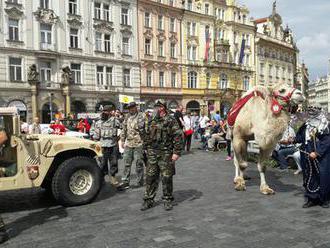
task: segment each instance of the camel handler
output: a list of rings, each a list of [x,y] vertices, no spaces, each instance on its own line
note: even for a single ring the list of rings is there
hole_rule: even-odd
[[[0,217],[0,244],[3,243],[9,239],[8,233],[6,232],[5,225],[1,216]],[[2,150],[4,145],[8,139],[8,137],[4,128],[0,125],[0,153],[2,153]]]
[[[142,211],[146,210],[154,206],[154,200],[158,187],[160,175],[161,176],[164,206],[165,210],[172,210],[173,207],[172,202],[174,199],[172,194],[173,192],[173,176],[175,173],[175,163],[180,157],[183,147],[183,132],[175,118],[169,115],[166,105],[165,100],[157,100],[155,104],[153,114],[146,127],[146,135],[144,141],[144,145],[147,151],[146,185],[143,204],[141,208]]]
[[[91,129],[90,132],[91,137],[95,140],[99,140],[101,144],[102,148],[103,155],[102,164],[102,168],[104,175],[109,174],[110,179],[110,183],[114,186],[120,185],[115,176],[118,172],[118,129],[120,129],[121,125],[117,118],[115,116],[111,116],[111,112],[115,109],[111,106],[107,105],[103,107],[101,119],[94,124]]]
[[[144,114],[138,111],[137,104],[134,102],[132,102],[127,105],[129,112],[125,118],[123,124],[123,128],[120,135],[120,145],[124,152],[124,156],[123,156],[125,167],[122,178],[122,182],[120,185],[119,189],[128,189],[130,186],[130,181],[131,167],[135,158],[136,160],[136,166],[137,186],[139,187],[143,186],[144,182],[144,172],[143,149],[143,138],[145,135],[145,118]]]

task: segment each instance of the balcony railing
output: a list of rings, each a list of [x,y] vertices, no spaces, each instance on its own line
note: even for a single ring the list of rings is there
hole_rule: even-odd
[[[55,47],[54,48],[54,44],[44,43],[46,42],[41,42],[40,45],[40,50],[47,50],[54,51]]]

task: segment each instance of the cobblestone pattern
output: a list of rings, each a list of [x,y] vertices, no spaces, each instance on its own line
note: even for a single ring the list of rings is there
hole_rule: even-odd
[[[128,248],[132,247],[151,248],[159,247],[194,248],[201,247],[205,248],[220,247],[238,248],[243,247],[263,248],[274,247],[307,248],[312,247],[323,248],[330,247],[330,215],[328,210],[317,207],[309,209],[302,209],[303,199],[303,192],[301,186],[301,177],[290,174],[284,174],[272,169],[267,172],[268,184],[278,192],[273,196],[264,196],[259,193],[259,179],[255,164],[250,165],[248,173],[252,178],[247,184],[247,192],[236,192],[233,187],[233,180],[234,168],[232,162],[226,162],[224,153],[204,152],[195,149],[191,154],[186,154],[177,164],[177,173],[175,177],[174,192],[176,207],[170,212],[164,211],[161,203],[149,211],[141,212],[139,209],[142,202],[143,192],[142,188],[131,189],[126,192],[117,192],[110,186],[106,184],[97,200],[91,204],[85,206],[66,208],[59,206],[47,197],[42,190],[28,190],[8,193],[0,193],[0,210],[9,230],[11,239],[1,247],[14,247],[25,248],[40,247],[44,248],[57,247],[73,247]]]

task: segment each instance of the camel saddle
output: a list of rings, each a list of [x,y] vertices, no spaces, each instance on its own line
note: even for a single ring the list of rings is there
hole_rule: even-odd
[[[257,90],[254,91],[238,100],[233,106],[230,110],[227,116],[227,121],[229,126],[232,127],[234,126],[236,119],[240,111],[244,106],[251,98],[256,96],[264,98],[263,94],[259,91],[255,91]]]

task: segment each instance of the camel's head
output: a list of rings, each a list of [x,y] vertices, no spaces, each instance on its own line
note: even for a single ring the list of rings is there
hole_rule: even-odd
[[[291,105],[297,105],[301,104],[305,101],[305,97],[303,95],[301,91],[287,84],[283,83],[284,84],[279,84],[273,87],[275,88],[272,89],[273,95],[274,97],[285,102],[286,104]]]

